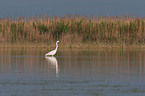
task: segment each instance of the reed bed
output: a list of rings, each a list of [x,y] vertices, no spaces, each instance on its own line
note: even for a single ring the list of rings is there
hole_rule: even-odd
[[[27,18],[28,17],[18,17],[12,18],[8,17],[4,18],[0,18],[0,41],[1,45],[4,44],[16,44],[18,43],[23,45],[24,44],[41,44],[45,46],[54,44],[55,41],[60,40],[62,45],[65,46],[78,45],[91,44],[100,45],[98,44],[107,45],[113,45],[111,44],[123,46],[126,45],[133,45],[137,46],[145,44],[145,18],[143,17],[141,18],[124,16],[122,17],[100,17],[102,16],[93,17],[81,16],[77,15],[75,16],[71,16],[55,17],[43,16],[45,17],[39,16],[35,16]]]

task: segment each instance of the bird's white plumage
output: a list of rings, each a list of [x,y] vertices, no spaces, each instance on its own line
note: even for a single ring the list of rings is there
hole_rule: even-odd
[[[58,44],[57,44],[59,41],[56,42],[56,46],[55,50],[53,50],[49,52],[46,54],[45,55],[45,56],[49,56],[52,55],[52,56],[56,54],[58,46]]]

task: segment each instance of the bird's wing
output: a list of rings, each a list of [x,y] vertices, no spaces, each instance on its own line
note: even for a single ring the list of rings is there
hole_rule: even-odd
[[[49,52],[45,55],[54,55],[56,52],[56,50],[53,50]]]

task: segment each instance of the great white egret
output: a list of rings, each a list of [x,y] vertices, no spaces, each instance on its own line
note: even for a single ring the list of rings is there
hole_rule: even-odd
[[[59,41],[56,42],[56,46],[55,50],[53,50],[49,52],[46,54],[45,55],[45,56],[49,56],[52,55],[52,56],[56,54],[58,46],[58,44],[57,44]]]

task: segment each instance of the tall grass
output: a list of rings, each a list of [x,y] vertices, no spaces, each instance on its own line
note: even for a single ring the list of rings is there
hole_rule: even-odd
[[[145,18],[129,17],[100,17],[102,16],[94,17],[80,16],[75,16],[54,17],[43,16],[45,17],[38,16],[32,17],[26,18],[28,17],[15,17],[14,19],[8,18],[1,18],[0,21],[0,43],[30,43],[28,42],[35,43],[47,43],[48,45],[56,41],[57,40],[59,40],[63,42],[63,44],[86,43],[92,42],[106,44],[123,44],[121,45],[127,44],[131,45],[132,44],[145,44]]]

